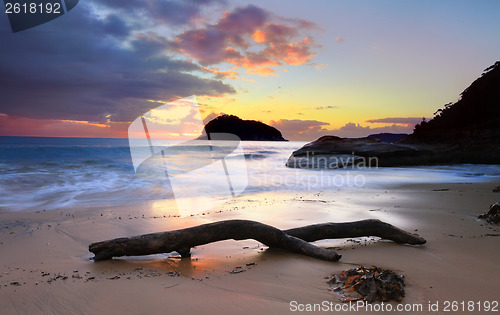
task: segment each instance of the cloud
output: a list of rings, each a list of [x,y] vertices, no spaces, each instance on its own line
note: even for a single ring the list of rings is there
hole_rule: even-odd
[[[296,28],[289,25],[285,25],[274,23],[269,23],[254,33],[254,35],[257,33],[258,40],[254,38],[254,40],[258,42],[269,43],[274,43],[289,42],[293,38],[299,34]]]
[[[404,125],[409,126],[414,126],[422,122],[422,117],[408,117],[404,118],[398,117],[389,117],[385,118],[375,119],[366,120],[366,122],[373,123],[387,123]]]
[[[2,98],[0,105],[0,112],[11,116],[50,119],[85,121],[97,123],[106,123],[110,114],[112,121],[130,121],[151,108],[150,100],[168,100],[193,95],[203,95],[218,96],[234,93],[233,87],[217,79],[206,79],[192,73],[201,69],[196,63],[168,56],[165,52],[171,42],[156,33],[142,31],[141,25],[133,23],[114,12],[102,17],[95,15],[93,4],[120,5],[116,1],[80,3],[77,9],[51,22],[23,32],[12,34],[7,23],[0,23],[0,32],[2,39],[2,49],[0,49],[0,94]]]
[[[246,33],[252,33],[258,28],[264,25],[264,24],[269,18],[269,13],[266,11],[254,5],[248,5],[248,6],[236,8],[233,12],[225,12],[224,16],[218,22],[215,27],[223,32],[236,36]]]
[[[217,64],[226,59],[234,59],[241,58],[240,53],[233,49],[226,46],[227,39],[223,33],[212,27],[211,28],[186,31],[177,37],[173,46],[177,48],[178,51],[187,55],[192,58],[196,59],[201,65],[208,65]]]
[[[323,126],[327,126],[331,124],[315,120],[301,120],[297,119],[289,120],[285,119],[281,119],[276,121],[271,120],[270,125],[280,130],[282,134],[285,139],[294,140],[310,140],[315,139],[329,132],[328,130],[323,128]]]
[[[314,107],[315,110],[332,109],[335,109],[339,107],[335,106],[320,106],[318,107]]]
[[[322,64],[317,64],[313,67],[317,70],[320,71],[322,69],[327,67],[328,65],[329,64],[325,64],[321,63]]]
[[[89,0],[79,4],[77,9],[53,21],[25,31],[14,34],[10,30],[6,15],[0,15],[0,34],[2,41],[0,52],[0,113],[11,121],[30,118],[31,126],[39,125],[44,130],[60,130],[40,123],[43,118],[52,126],[71,126],[76,133],[82,127],[106,129],[98,125],[121,126],[158,105],[150,101],[164,102],[191,95],[219,97],[237,93],[233,86],[223,80],[237,78],[243,72],[264,75],[277,75],[276,68],[282,65],[297,65],[307,63],[315,56],[313,39],[302,32],[315,29],[314,23],[299,19],[285,19],[254,5],[239,7],[226,12],[213,24],[202,24],[207,11],[223,1],[215,0],[175,0],[147,1]],[[170,32],[159,33],[157,26],[167,26]],[[258,41],[254,39],[257,30],[262,35]]]
[[[138,16],[143,22],[148,20],[151,25],[156,25],[160,24],[173,26],[186,25],[192,25],[202,18],[202,7],[217,3],[223,3],[223,1],[215,0],[187,0],[183,1],[177,0],[146,1],[142,0],[129,0],[125,1],[119,0],[101,0],[92,2],[99,9],[110,10],[118,12],[122,16],[136,20]]]
[[[6,136],[12,135],[17,136],[46,136],[63,135],[66,137],[108,137],[112,138],[119,137],[127,137],[126,131],[129,123],[116,123],[100,124],[92,123],[87,121],[71,120],[41,119],[36,119],[23,117],[9,116],[4,114],[0,114],[0,134]]]
[[[366,136],[371,133],[371,128],[369,127],[364,127],[360,125],[355,123],[349,122],[343,126],[338,129],[334,130],[335,135],[343,137],[361,137]]]
[[[220,116],[225,115],[225,113],[223,112],[216,113],[213,111],[209,114],[204,118],[203,117],[203,121],[205,125],[212,120]]]
[[[322,28],[320,26],[313,22],[308,20],[298,18],[293,19],[287,18],[281,18],[285,21],[287,21],[293,24],[296,24],[300,29],[317,30],[322,30]]]
[[[371,134],[384,133],[405,133],[410,134],[413,130],[413,126],[393,124],[389,126],[379,127],[373,128],[369,126],[361,126],[360,124],[351,122],[347,123],[339,128],[333,129],[328,129],[329,123],[315,120],[300,120],[296,119],[292,120],[283,119],[276,121],[271,120],[270,125],[280,130],[286,139],[298,141],[313,141],[324,135],[333,135],[341,137],[348,137],[352,138],[365,137]]]
[[[280,19],[267,11],[254,5],[250,5],[243,7],[238,7],[231,12],[227,12],[214,24],[182,32],[171,43],[171,50],[187,55],[206,67],[224,63],[228,63],[238,67],[244,68],[246,73],[253,73],[265,76],[278,74],[274,68],[284,64],[293,65],[300,65],[308,62],[317,54],[312,50],[315,46],[311,37],[300,34],[301,26],[305,29],[304,25],[310,26],[303,20],[294,21],[295,25],[278,23],[272,19]]]
[[[220,79],[226,78],[233,79],[237,79],[236,74],[237,76],[237,72],[233,70],[223,71],[218,68],[207,68],[205,67],[200,70],[214,74],[215,78]]]

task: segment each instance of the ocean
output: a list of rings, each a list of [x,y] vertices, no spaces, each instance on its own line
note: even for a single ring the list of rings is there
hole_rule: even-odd
[[[207,184],[213,188],[217,182],[227,182],[229,173],[232,186],[241,188],[236,193],[242,195],[266,191],[295,190],[321,191],[334,189],[340,193],[348,189],[389,188],[403,184],[426,183],[476,182],[500,176],[500,165],[459,165],[360,169],[352,168],[332,170],[315,170],[291,169],[284,166],[291,153],[307,142],[291,142],[242,141],[239,153],[228,156],[224,165],[226,173],[219,168],[210,168],[198,173],[193,167],[184,174],[191,178],[189,184],[177,183],[174,190],[165,176],[137,176],[135,170],[128,139],[78,138],[34,137],[2,137],[0,139],[0,210],[7,211],[27,210],[31,211],[64,209],[77,207],[104,206],[139,203],[148,200],[172,198],[179,194],[200,193],[195,187]],[[192,157],[180,150],[175,158],[180,170]],[[157,171],[175,177],[180,173],[172,163]],[[201,191],[207,194],[217,194],[217,189]],[[195,145],[191,143],[181,143],[180,148]]]

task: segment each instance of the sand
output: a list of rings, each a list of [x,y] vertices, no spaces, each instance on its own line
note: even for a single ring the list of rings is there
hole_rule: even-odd
[[[447,301],[474,301],[476,312],[479,304],[500,300],[500,229],[477,219],[477,215],[487,211],[490,204],[500,201],[500,194],[491,191],[499,182],[495,180],[481,183],[442,183],[411,185],[381,189],[355,189],[347,191],[301,191],[269,192],[244,195],[207,213],[183,218],[177,217],[172,200],[153,201],[125,207],[78,208],[32,212],[0,212],[0,301],[2,314],[97,314],[289,314],[298,308],[330,303],[332,307],[343,305],[332,292],[326,282],[332,274],[361,265],[388,268],[404,275],[406,280],[406,296],[401,305],[408,307],[422,306],[422,310],[403,312],[410,314],[428,314],[429,304],[439,303],[437,314],[443,313]],[[192,259],[179,259],[176,253],[139,257],[128,257],[94,263],[87,248],[90,243],[107,239],[181,228],[215,221],[237,218],[256,220],[284,229],[322,222],[337,222],[376,218],[423,236],[429,242],[422,246],[401,245],[371,237],[367,238],[318,241],[317,245],[336,248],[343,257],[339,262],[327,262],[266,247],[254,240],[236,241],[230,240],[193,248]],[[357,309],[358,314],[384,313]],[[391,307],[397,307],[398,303],[390,302]]]

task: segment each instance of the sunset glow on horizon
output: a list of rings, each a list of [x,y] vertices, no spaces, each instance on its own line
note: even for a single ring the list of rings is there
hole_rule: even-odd
[[[359,137],[381,132],[410,133],[423,118],[430,119],[435,111],[448,103],[457,101],[462,91],[481,75],[482,71],[500,59],[500,23],[497,18],[500,2],[490,1],[326,1],[255,1],[159,1],[126,3],[92,0],[81,3],[65,16],[28,30],[12,34],[6,14],[1,14],[0,31],[2,42],[0,72],[0,135],[10,136],[99,137],[124,138],[131,122],[145,113],[163,104],[192,95],[196,96],[200,112],[205,123],[223,113],[237,116],[243,119],[261,121],[280,130],[285,139],[310,141],[327,134],[345,137]],[[186,134],[195,134],[186,127]]]

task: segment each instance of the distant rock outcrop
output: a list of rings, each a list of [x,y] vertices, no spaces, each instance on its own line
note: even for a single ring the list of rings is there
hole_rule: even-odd
[[[286,141],[279,130],[275,128],[258,121],[250,120],[243,120],[236,116],[224,114],[215,118],[206,124],[205,130],[208,134],[213,133],[223,133],[234,134],[244,141]]]
[[[380,133],[378,134],[372,134],[367,137],[370,137],[377,138],[386,143],[393,143],[405,138],[409,135],[408,134],[400,133],[397,134],[393,133]]]

